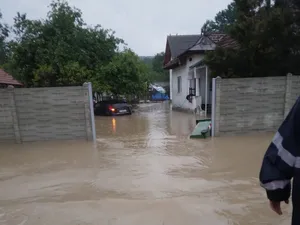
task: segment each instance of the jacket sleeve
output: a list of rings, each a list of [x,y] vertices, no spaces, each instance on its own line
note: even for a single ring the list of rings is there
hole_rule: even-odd
[[[294,175],[294,168],[300,166],[300,163],[297,159],[300,151],[298,142],[297,138],[299,134],[300,108],[300,97],[297,101],[286,118],[279,128],[274,137],[265,154],[260,172],[260,182],[262,187],[266,189],[267,195],[270,201],[284,201],[289,199],[291,191],[291,180]]]

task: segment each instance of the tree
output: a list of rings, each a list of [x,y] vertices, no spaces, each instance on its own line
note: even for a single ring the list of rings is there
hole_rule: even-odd
[[[146,56],[140,57],[143,62],[145,63],[148,68],[150,72],[149,79],[152,82],[164,82],[169,81],[169,73],[163,69],[163,64],[165,53],[163,52],[159,52],[161,53],[158,53],[154,56]]]
[[[155,55],[152,61],[152,68],[153,74],[152,72],[153,81],[162,82],[168,81],[169,80],[169,76],[168,71],[164,70],[163,67],[163,63],[165,54],[166,53],[162,52]]]
[[[82,14],[80,10],[69,6],[67,2],[63,1],[55,1],[50,4],[51,8],[45,20],[28,20],[25,14],[18,13],[14,20],[14,32],[17,38],[10,44],[11,55],[9,69],[17,68],[13,72],[19,80],[29,87],[34,86],[44,87],[47,86],[59,86],[80,85],[84,82],[99,74],[99,69],[101,65],[105,65],[110,62],[116,53],[119,44],[124,43],[122,39],[116,38],[111,30],[104,29],[99,25],[92,27],[88,27],[84,22],[82,18]]]
[[[231,25],[235,22],[236,18],[236,5],[234,1],[227,6],[227,8],[217,13],[217,14],[214,19],[215,20],[207,20],[203,26],[202,27],[201,31],[202,33],[219,32],[224,33],[228,33],[229,30],[228,30]]]
[[[295,25],[295,14],[289,5],[275,3],[272,5],[270,1],[254,0],[235,0],[236,8],[236,20],[229,28],[229,33],[233,39],[237,41],[239,45],[239,49],[226,49],[218,48],[213,52],[208,53],[205,60],[210,67],[214,75],[222,75],[226,77],[279,76],[285,75],[289,72],[295,72],[300,69],[296,66],[295,60],[296,54],[292,53],[297,49],[299,34]]]
[[[5,42],[8,52],[6,55],[7,61],[4,68],[22,82],[28,87],[40,87],[81,85],[87,81],[92,81],[94,91],[99,92],[108,92],[116,95],[125,94],[139,94],[147,90],[152,70],[147,67],[133,51],[126,49],[120,53],[119,49],[119,45],[125,45],[124,41],[116,37],[113,31],[102,28],[99,24],[93,27],[86,25],[82,17],[82,13],[79,9],[70,7],[66,1],[60,1],[58,0],[51,3],[49,11],[45,19],[37,20],[32,20],[28,19],[26,14],[18,13],[14,20],[13,30],[14,34],[14,39],[9,42]],[[5,26],[0,26],[0,30]]]
[[[150,68],[152,68],[152,63],[154,56],[140,56],[140,59]]]
[[[1,65],[7,62],[8,53],[7,44],[7,39],[9,35],[9,29],[8,25],[2,22],[1,23],[2,18],[2,14],[0,10],[0,65]]]
[[[125,49],[124,51],[117,54],[113,57],[111,62],[109,62],[106,66],[102,67],[101,72],[103,76],[99,76],[100,79],[105,79],[107,84],[109,88],[105,91],[108,91],[115,95],[124,95],[133,93],[137,95],[144,93],[148,86],[149,76],[149,71],[146,66],[136,54],[129,49]],[[95,82],[100,84],[101,82]]]

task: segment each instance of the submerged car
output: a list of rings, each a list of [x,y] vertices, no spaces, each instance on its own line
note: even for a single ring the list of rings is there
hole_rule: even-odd
[[[107,116],[126,115],[131,115],[132,113],[132,109],[130,105],[125,101],[121,100],[105,100],[103,101],[97,102],[94,107],[94,115]]]

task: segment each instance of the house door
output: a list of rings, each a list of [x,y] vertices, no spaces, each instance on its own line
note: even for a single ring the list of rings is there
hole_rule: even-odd
[[[202,98],[202,103],[205,104],[206,88],[206,77],[205,75],[201,75],[199,79],[199,92]],[[211,104],[212,87],[212,82],[210,78],[210,76],[208,76],[207,85],[207,95],[208,93],[207,100],[207,104]]]
[[[194,78],[192,79],[190,79],[189,82],[189,94],[197,95],[196,94],[196,79]]]

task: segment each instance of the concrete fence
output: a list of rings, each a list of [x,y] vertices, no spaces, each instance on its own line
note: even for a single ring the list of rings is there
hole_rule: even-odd
[[[239,78],[227,79],[215,78],[213,81],[213,107],[212,118],[213,122],[212,126],[214,135],[217,136],[228,134],[237,134],[250,133],[264,131],[273,131],[277,130],[295,102],[300,92],[300,76],[294,76],[290,74],[285,77],[271,77],[249,78]]]
[[[90,106],[91,102],[90,99],[91,87],[91,83],[86,83],[82,86],[74,87],[34,88],[14,88],[0,89],[0,142],[14,142],[19,143],[31,141],[81,139],[93,140],[93,128],[94,124],[93,111]]]

